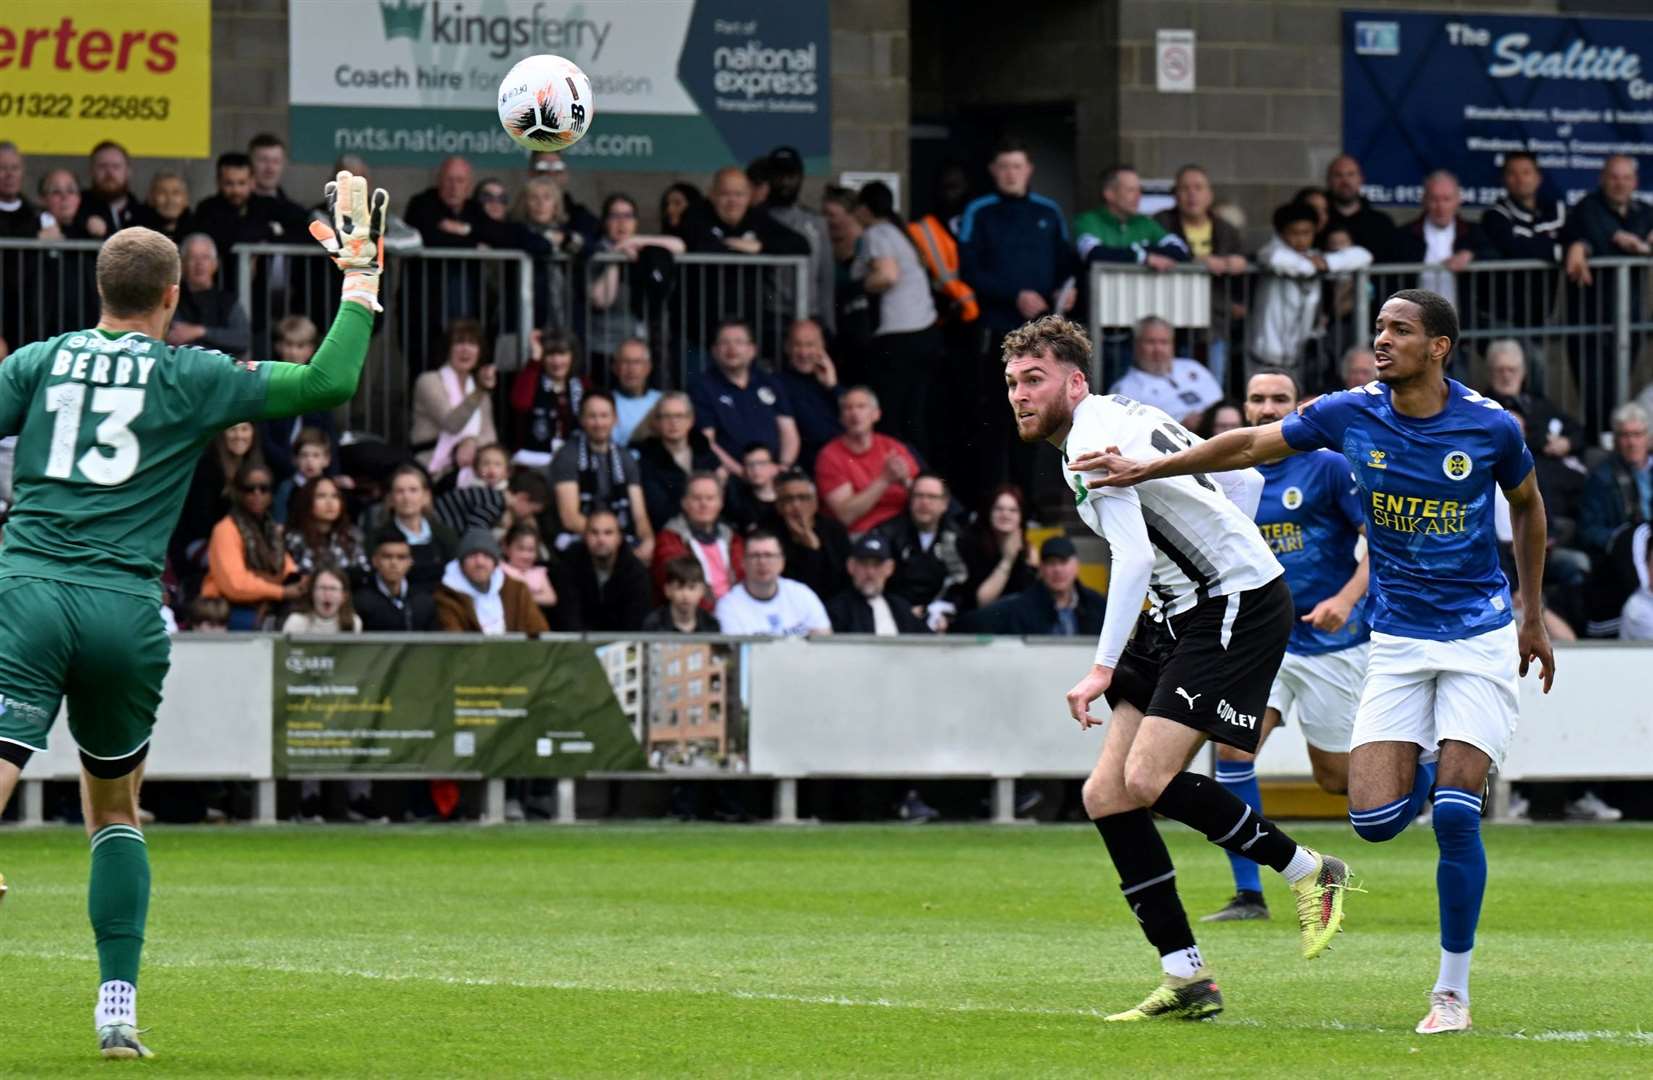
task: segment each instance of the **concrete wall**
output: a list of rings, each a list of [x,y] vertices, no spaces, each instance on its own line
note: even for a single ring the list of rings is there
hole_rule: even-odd
[[[832,0],[832,53],[833,162],[835,169],[907,170],[908,154],[909,9],[907,0]],[[213,76],[212,145],[215,153],[245,147],[250,137],[265,130],[288,135],[288,0],[213,0]],[[704,185],[710,177],[669,173],[609,173],[581,169],[573,179],[573,191],[590,206],[612,191],[624,191],[640,200],[646,228],[664,188],[679,178]],[[134,162],[134,190],[143,197],[153,171],[182,166],[195,202],[216,190],[211,160],[184,161],[145,159]],[[388,166],[374,174],[373,180],[389,189],[397,207],[431,183],[429,169]],[[317,200],[330,170],[323,165],[292,166],[285,186],[291,196],[306,204]],[[63,165],[85,176],[85,157],[31,156],[26,181],[30,188],[46,169]],[[806,189],[806,198],[813,199],[819,182]],[[523,178],[520,174],[501,177],[511,184]]]

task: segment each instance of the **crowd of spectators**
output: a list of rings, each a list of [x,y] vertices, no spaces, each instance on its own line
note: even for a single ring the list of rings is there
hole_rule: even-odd
[[[1524,424],[1551,517],[1550,591],[1558,635],[1648,634],[1648,524],[1653,517],[1646,388],[1640,404],[1615,400],[1603,336],[1578,332],[1558,362],[1546,362],[1538,325],[1552,310],[1599,327],[1621,301],[1600,284],[1591,256],[1653,254],[1653,206],[1638,199],[1635,159],[1608,158],[1598,189],[1571,208],[1547,192],[1536,159],[1517,152],[1504,159],[1504,196],[1472,222],[1450,172],[1426,176],[1418,215],[1401,221],[1366,201],[1359,161],[1346,154],[1272,215],[1268,239],[1256,248],[1197,164],[1179,169],[1167,208],[1144,214],[1142,178],[1124,163],[1101,175],[1099,205],[1072,218],[1035,188],[1035,161],[1013,140],[992,154],[986,194],[971,199],[968,173],[950,166],[928,212],[909,224],[885,184],[825,189],[819,209],[804,204],[802,160],[789,147],[646,201],[614,191],[592,212],[571,194],[568,165],[555,154],[534,154],[524,181],[476,176],[470,162],[452,157],[391,216],[388,251],[510,249],[536,258],[532,335],[519,342],[483,318],[475,276],[453,261],[408,259],[400,291],[413,323],[398,345],[406,366],[407,444],[360,438],[331,413],[229,428],[202,452],[169,553],[167,584],[181,628],[510,632],[692,630],[758,634],[1097,633],[1103,599],[1079,582],[1078,550],[1063,535],[1032,544],[1029,528],[1063,521],[1050,447],[1019,443],[1004,405],[999,350],[1004,333],[1043,313],[1082,311],[1090,264],[1204,272],[1212,290],[1210,323],[1196,334],[1155,315],[1102,329],[1099,359],[1110,389],[1150,403],[1206,435],[1243,422],[1230,393],[1256,365],[1285,368],[1312,390],[1361,386],[1376,376],[1354,314],[1353,271],[1378,263],[1417,263],[1408,280],[1457,299],[1465,324],[1502,331],[1463,350],[1452,372],[1503,405]],[[112,141],[96,147],[83,180],[60,168],[31,178],[15,146],[0,142],[0,237],[97,240],[131,224],[159,228],[180,244],[185,291],[168,341],[293,363],[308,362],[332,309],[293,309],[311,264],[275,255],[254,260],[256,311],[238,299],[239,245],[301,238],[313,213],[284,191],[285,146],[264,134],[216,161],[216,191],[192,205],[184,178],[163,168],[139,199],[126,151]],[[0,358],[31,329],[30,311],[52,309],[82,325],[96,308],[84,273],[31,274],[13,248],[0,254]],[[798,318],[797,280],[737,276],[741,256],[804,255],[810,316]],[[1506,272],[1495,287],[1473,284],[1472,263],[1535,259],[1546,268]],[[673,259],[709,252],[731,260],[676,279]],[[1639,319],[1643,281],[1628,291]]]

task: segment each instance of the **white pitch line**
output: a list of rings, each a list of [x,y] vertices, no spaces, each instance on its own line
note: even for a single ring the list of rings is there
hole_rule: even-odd
[[[879,1008],[951,1013],[989,1013],[1100,1018],[1107,1014],[1097,1009],[1026,1006],[972,1002],[939,1004],[893,1000],[883,998],[861,999],[838,995],[807,995],[739,989],[685,988],[553,979],[516,979],[481,976],[454,976],[430,973],[394,972],[343,966],[309,966],[275,962],[164,957],[146,956],[148,966],[181,969],[211,969],[232,968],[295,975],[352,978],[390,982],[426,982],[444,985],[602,993],[659,994],[687,994],[753,1001],[860,1008]],[[1538,1042],[1602,1043],[1653,1047],[1653,1032],[1601,1030],[1556,1030],[1499,1032],[1477,1029],[1478,1036]],[[1222,1024],[1271,1030],[1307,1030],[1383,1034],[1409,1034],[1398,1030],[1334,1020],[1307,1024],[1276,1023],[1252,1018],[1221,1020]],[[5,955],[52,961],[93,963],[96,956],[59,950],[7,948]]]

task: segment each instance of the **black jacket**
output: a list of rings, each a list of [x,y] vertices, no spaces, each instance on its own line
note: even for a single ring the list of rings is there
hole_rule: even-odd
[[[897,568],[886,587],[886,593],[904,597],[914,606],[925,606],[937,600],[955,600],[954,591],[968,580],[969,575],[963,554],[965,541],[957,527],[945,519],[939,526],[936,537],[927,551],[920,546],[919,532],[906,515],[888,521],[876,530],[888,540],[897,560]]]
[[[852,587],[837,594],[825,605],[834,633],[874,634],[875,630],[873,614],[870,601]],[[928,624],[913,614],[909,605],[899,596],[886,595],[885,598],[899,634],[931,634]]]
[[[354,591],[353,604],[365,632],[428,632],[438,630],[436,609],[433,594],[429,591],[408,587],[406,595],[400,603],[395,602],[378,587],[376,574],[368,585]]]
[[[1612,235],[1621,229],[1645,240],[1653,231],[1653,204],[1633,197],[1623,213],[1613,209],[1599,189],[1580,199],[1569,215],[1563,234],[1563,244],[1584,241],[1592,256],[1615,256],[1625,254],[1611,242]]]
[[[1022,592],[1009,596],[978,610],[969,622],[967,628],[976,632],[1023,636],[1054,635],[1057,621],[1054,599],[1044,583],[1040,582]],[[1076,618],[1076,635],[1094,637],[1101,631],[1106,603],[1105,596],[1076,582],[1077,601]]]
[[[1567,207],[1559,200],[1539,194],[1531,211],[1518,203],[1506,193],[1484,212],[1480,224],[1480,249],[1478,257],[1490,260],[1538,260],[1558,265],[1564,257],[1563,234],[1567,220]],[[1509,272],[1494,288],[1482,289],[1484,310],[1495,317],[1518,326],[1530,325],[1537,314],[1547,311],[1554,294],[1556,270]]]
[[[785,564],[785,576],[806,584],[820,597],[832,597],[848,584],[846,564],[850,549],[848,533],[842,525],[834,519],[818,514],[814,524],[815,533],[820,542],[819,549],[809,548],[800,542],[783,526],[776,531],[781,541]]]
[[[271,227],[279,208],[274,200],[254,195],[241,207],[232,206],[222,195],[215,194],[199,201],[195,210],[193,226],[195,230],[211,236],[217,246],[223,287],[234,290],[238,285],[239,262],[232,252],[237,246],[250,243],[299,242],[296,238],[284,237],[279,227]]]
[[[648,571],[628,546],[622,546],[613,572],[606,584],[599,584],[591,557],[584,544],[576,542],[562,553],[559,579],[556,584],[559,603],[555,611],[560,613],[558,629],[593,631],[639,631],[651,608],[652,587]]]
[[[197,323],[205,328],[206,334],[192,344],[196,347],[211,349],[238,356],[247,353],[251,346],[251,332],[247,314],[243,311],[235,293],[226,288],[195,291],[186,286],[181,290],[174,322]]]
[[[124,228],[135,226],[152,226],[155,221],[154,211],[128,190],[123,210],[117,215],[109,202],[92,190],[84,190],[79,208],[73,223],[76,239],[90,235],[86,231],[86,223],[93,217],[102,218],[107,227],[106,236]],[[65,228],[66,238],[70,235],[69,229]]]
[[[681,513],[681,501],[688,485],[689,473],[680,468],[658,437],[650,437],[632,445],[638,461],[639,474],[650,521],[656,523],[656,528]],[[698,428],[699,420],[689,436],[692,471],[716,471],[719,466],[719,460]]]
[[[1363,247],[1371,253],[1375,262],[1394,261],[1398,256],[1397,249],[1402,243],[1397,226],[1387,214],[1375,208],[1363,196],[1355,213],[1344,216],[1334,206],[1330,210],[1327,224],[1319,239],[1318,247],[1325,248],[1324,239],[1327,233],[1339,229],[1348,233],[1356,245]]]
[[[645,632],[654,633],[675,633],[680,632],[673,621],[669,605],[662,605],[649,612],[642,622],[640,629]],[[720,624],[714,615],[703,608],[696,608],[695,613],[696,621],[694,632],[713,634],[720,632]]]

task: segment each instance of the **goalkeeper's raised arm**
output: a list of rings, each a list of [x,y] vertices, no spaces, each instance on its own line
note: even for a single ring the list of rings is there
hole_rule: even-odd
[[[342,170],[325,188],[332,225],[312,220],[309,231],[327,250],[344,274],[340,308],[325,339],[308,365],[280,364],[271,371],[264,418],[285,417],[340,406],[354,396],[370,342],[374,313],[384,311],[377,298],[383,269],[383,240],[389,197],[382,187],[369,194],[365,179]]]
[[[1277,461],[1297,452],[1286,440],[1282,432],[1282,424],[1278,422],[1258,427],[1236,428],[1191,447],[1166,456],[1140,461],[1122,457],[1115,446],[1078,456],[1068,466],[1075,471],[1099,474],[1087,481],[1089,488],[1127,487],[1160,477],[1225,472]]]

